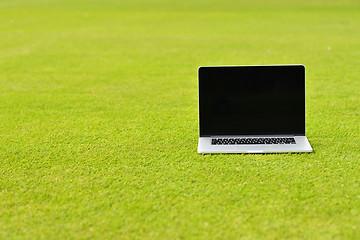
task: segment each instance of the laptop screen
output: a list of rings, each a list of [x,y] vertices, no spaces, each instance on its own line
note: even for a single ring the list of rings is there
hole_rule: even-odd
[[[290,65],[286,66],[250,66],[228,67],[199,67],[199,88],[200,136],[227,135],[257,135],[290,134],[305,135],[305,68],[301,65]]]

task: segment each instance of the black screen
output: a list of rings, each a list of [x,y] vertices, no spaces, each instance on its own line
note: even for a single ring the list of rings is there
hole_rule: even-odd
[[[225,135],[238,135],[293,134],[305,135],[305,68],[301,65],[290,65],[286,66],[250,66],[228,67],[199,67],[199,94],[200,116],[200,136]]]

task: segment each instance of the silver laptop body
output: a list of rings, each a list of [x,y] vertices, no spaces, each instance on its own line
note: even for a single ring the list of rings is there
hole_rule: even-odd
[[[232,66],[200,67],[198,71],[199,83],[199,126],[200,136],[198,144],[198,153],[273,153],[296,152],[312,152],[313,150],[305,135],[305,67],[301,65],[268,65],[264,66]]]

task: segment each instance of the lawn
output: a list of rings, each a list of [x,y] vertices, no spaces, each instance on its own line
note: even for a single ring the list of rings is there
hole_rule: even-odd
[[[360,239],[360,2],[356,0],[335,1],[285,0],[268,1],[202,0],[195,1],[147,0],[0,0],[0,239],[307,239]],[[306,68],[306,110],[307,136],[315,152],[310,154],[261,154],[197,155],[198,124],[197,67],[208,65],[255,65],[259,64],[304,64]]]

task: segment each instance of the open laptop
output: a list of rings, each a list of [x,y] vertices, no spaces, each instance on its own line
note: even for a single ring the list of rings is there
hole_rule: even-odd
[[[228,66],[200,67],[198,71],[199,91],[199,112],[200,134],[198,146],[198,153],[266,153],[289,152],[312,152],[313,150],[305,135],[305,67],[301,65],[276,65],[272,66]]]

